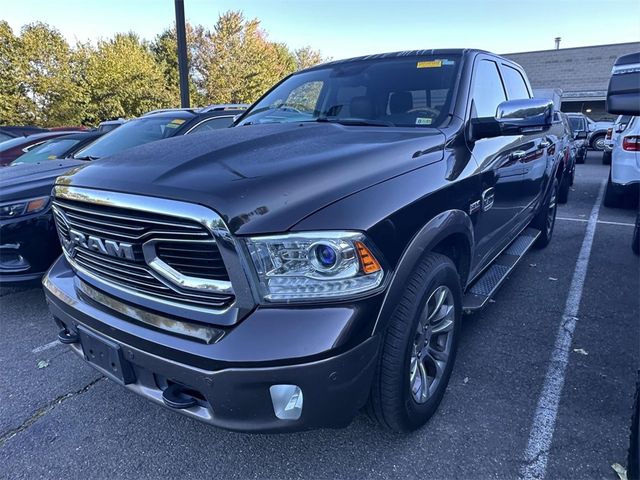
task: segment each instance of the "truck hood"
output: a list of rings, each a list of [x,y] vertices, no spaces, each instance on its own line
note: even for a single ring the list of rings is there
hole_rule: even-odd
[[[88,162],[73,160],[49,160],[41,163],[29,164],[28,163],[5,167],[0,169],[0,203],[4,203],[7,201],[30,198],[50,194],[57,177],[66,173],[78,166],[86,164]]]
[[[424,165],[427,160],[434,162],[434,156],[424,154],[443,149],[444,136],[438,129],[366,127],[321,123],[295,123],[245,126],[167,139],[136,147],[94,163],[61,180],[62,184],[166,198],[201,204],[216,210],[225,220],[233,234],[273,233],[285,231],[307,216],[331,203],[370,186]]]

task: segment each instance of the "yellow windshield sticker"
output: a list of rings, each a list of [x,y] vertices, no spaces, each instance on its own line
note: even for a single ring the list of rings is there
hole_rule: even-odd
[[[170,123],[180,125],[186,122],[185,121],[184,119],[183,119],[175,119]]]
[[[430,61],[421,61],[417,63],[417,68],[437,68],[442,66],[442,60],[432,60]]]
[[[57,158],[57,156],[55,155],[49,155],[47,158],[47,159],[52,160]]]

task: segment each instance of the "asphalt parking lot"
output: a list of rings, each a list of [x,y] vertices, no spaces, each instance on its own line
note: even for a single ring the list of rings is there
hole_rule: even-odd
[[[349,428],[282,435],[251,435],[226,432],[194,421],[143,400],[102,377],[55,340],[56,331],[47,310],[41,289],[35,286],[0,290],[0,470],[5,478],[207,477],[230,478],[513,478],[532,474],[527,468],[533,465],[548,478],[616,478],[612,463],[625,464],[635,371],[640,364],[640,262],[630,249],[635,209],[598,208],[598,202],[609,168],[600,164],[600,155],[592,152],[585,165],[578,165],[575,184],[567,205],[559,208],[557,228],[549,248],[529,253],[488,307],[481,313],[466,317],[456,366],[440,410],[425,428],[407,436],[386,433],[361,414]],[[557,355],[557,337],[568,338],[566,364]],[[577,313],[570,317],[572,329],[567,335],[567,312],[577,293]],[[594,242],[584,242],[591,229]],[[552,396],[559,396],[556,410]]]

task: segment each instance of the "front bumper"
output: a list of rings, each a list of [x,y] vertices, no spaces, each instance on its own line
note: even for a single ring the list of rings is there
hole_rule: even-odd
[[[51,311],[59,327],[75,335],[79,328],[88,330],[119,347],[134,375],[125,382],[125,387],[154,402],[167,406],[162,395],[170,385],[176,384],[185,389],[197,400],[197,405],[177,410],[186,415],[226,429],[253,432],[269,432],[292,431],[324,427],[340,428],[348,425],[367,400],[378,354],[379,336],[373,336],[341,349],[331,347],[357,323],[352,315],[346,323],[344,308],[298,309],[298,317],[287,320],[287,315],[264,316],[256,321],[251,317],[260,317],[259,310],[253,313],[216,343],[206,344],[144,327],[123,316],[87,300],[78,286],[80,282],[62,257],[51,269],[44,280],[45,292]],[[298,420],[281,419],[276,416],[270,390],[272,385],[297,385],[303,392],[302,412]],[[314,323],[324,329],[307,334],[303,328]],[[290,358],[276,359],[278,352],[268,346],[273,343]],[[84,358],[82,345],[72,342],[71,349]],[[281,338],[279,342],[271,342],[266,330]],[[322,318],[314,318],[315,310],[321,310]]]
[[[0,221],[0,284],[24,282],[40,279],[53,262],[60,255],[61,250],[50,210],[33,215]]]

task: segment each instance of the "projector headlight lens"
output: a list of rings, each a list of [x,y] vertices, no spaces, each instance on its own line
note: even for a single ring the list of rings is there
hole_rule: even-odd
[[[260,291],[264,300],[270,302],[302,301],[314,299],[345,297],[375,289],[382,283],[384,273],[379,262],[367,246],[368,242],[363,234],[355,232],[331,231],[329,232],[305,232],[274,236],[256,237],[245,239],[247,247],[257,274]]]

